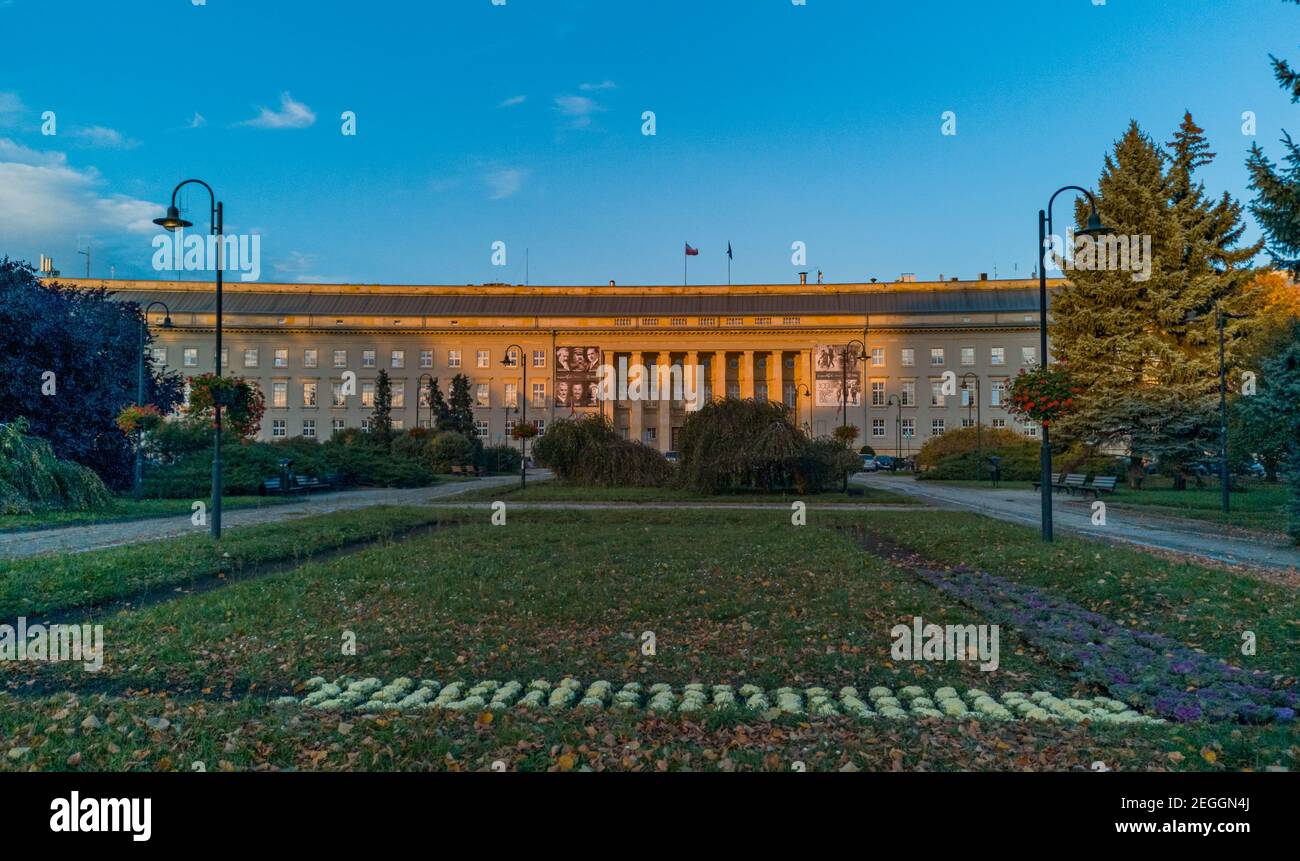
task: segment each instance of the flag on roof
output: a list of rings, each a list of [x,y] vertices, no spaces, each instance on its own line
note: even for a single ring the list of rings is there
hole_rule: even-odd
[[[694,248],[687,242],[685,245],[685,256],[698,256],[699,252],[698,249]]]

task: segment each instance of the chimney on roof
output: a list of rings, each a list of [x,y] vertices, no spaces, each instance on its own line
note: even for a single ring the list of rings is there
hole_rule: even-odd
[[[940,273],[937,280],[941,282],[944,280],[944,274]]]
[[[979,280],[982,281],[987,281],[988,279],[988,273],[984,272],[986,273],[980,273]]]
[[[901,273],[899,281],[903,283],[914,283],[916,279],[915,273]]]
[[[807,282],[807,277],[808,273],[805,271],[799,272],[800,284],[806,286]]]
[[[611,287],[615,287],[617,282],[613,279],[612,278],[609,282],[609,286]]]

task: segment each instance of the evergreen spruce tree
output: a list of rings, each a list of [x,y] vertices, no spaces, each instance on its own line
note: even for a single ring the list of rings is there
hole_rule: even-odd
[[[449,400],[449,412],[448,421],[450,429],[471,437],[475,437],[475,429],[473,409],[473,401],[470,391],[470,380],[465,374],[458,374],[453,377]]]
[[[371,432],[376,434],[387,435],[391,434],[392,428],[391,412],[392,408],[392,401],[391,382],[385,369],[380,369],[376,382],[373,409],[371,419]]]
[[[429,395],[429,404],[432,417],[432,428],[438,431],[453,429],[449,426],[450,409],[439,386],[438,378],[434,378],[431,385]]]
[[[1293,274],[1300,275],[1300,146],[1284,131],[1282,141],[1284,151],[1282,165],[1276,165],[1267,158],[1258,144],[1253,144],[1247,162],[1251,178],[1250,186],[1256,195],[1250,209],[1260,224],[1268,241],[1268,250],[1276,265],[1290,270]],[[1270,56],[1276,80],[1283,89],[1290,91],[1292,103],[1300,103],[1300,71],[1294,70],[1286,60]]]
[[[1085,391],[1079,411],[1059,426],[1061,441],[1127,442],[1135,455],[1158,459],[1175,468],[1217,446],[1216,402],[1218,363],[1214,308],[1236,313],[1252,273],[1246,266],[1260,246],[1237,247],[1244,230],[1241,205],[1226,195],[1210,199],[1195,173],[1214,158],[1202,131],[1187,113],[1166,153],[1133,122],[1105,159],[1097,195],[1101,219],[1121,237],[1151,237],[1150,277],[1138,280],[1130,270],[1067,270],[1068,283],[1056,292],[1052,308],[1052,339],[1055,358],[1067,363]],[[1077,203],[1076,217],[1082,225],[1088,212],[1085,200]],[[1235,341],[1236,325],[1228,332]]]

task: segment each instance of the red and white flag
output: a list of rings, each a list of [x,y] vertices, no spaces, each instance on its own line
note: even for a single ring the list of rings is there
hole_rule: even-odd
[[[698,249],[692,247],[689,243],[685,243],[685,256],[699,256],[699,253]]]

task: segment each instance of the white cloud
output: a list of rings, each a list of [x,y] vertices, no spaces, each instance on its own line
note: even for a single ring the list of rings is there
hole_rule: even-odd
[[[13,92],[0,92],[0,127],[9,127],[17,124],[26,108],[19,96]]]
[[[123,135],[119,132],[111,128],[101,126],[75,127],[69,132],[69,136],[84,146],[105,149],[130,149],[138,146],[139,142]]]
[[[516,168],[498,168],[490,171],[484,178],[489,190],[489,197],[493,200],[505,199],[519,192],[528,175],[528,171]]]
[[[497,106],[499,108],[504,108],[513,107],[522,104],[526,101],[527,97],[526,95],[520,95],[508,98],[500,102]]]
[[[185,128],[195,129],[206,125],[207,121],[199,112],[195,111],[192,118]]]
[[[129,235],[148,235],[158,230],[151,222],[163,208],[159,204],[104,190],[102,178],[93,167],[81,169],[70,166],[63,152],[34,150],[0,137],[0,232],[7,242],[54,246],[79,233],[122,239]],[[140,246],[142,256],[150,253],[147,243]]]
[[[295,101],[287,91],[281,94],[281,107],[279,112],[260,105],[258,116],[242,122],[236,125],[270,129],[306,128],[313,125],[316,119],[315,113],[305,104]]]
[[[557,110],[563,115],[572,118],[572,127],[577,128],[583,128],[590,125],[594,113],[604,110],[603,106],[590,97],[573,95],[561,95],[554,99]]]
[[[605,80],[599,83],[584,83],[580,84],[579,89],[583,91],[596,91],[612,89],[616,88],[616,84],[610,80]]]

